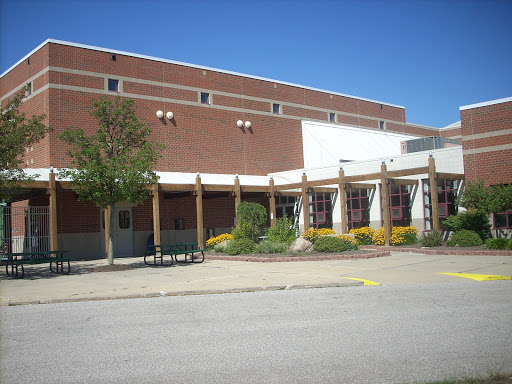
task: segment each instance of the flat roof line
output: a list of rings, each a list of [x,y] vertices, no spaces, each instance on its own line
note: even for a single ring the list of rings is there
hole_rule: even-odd
[[[198,65],[181,62],[173,60],[159,58],[151,56],[143,55],[122,51],[75,43],[53,39],[48,39],[45,41],[0,75],[1,78],[39,49],[48,43],[51,43],[70,46],[87,49],[123,55],[155,61],[178,65],[227,74],[276,83],[289,86],[298,87],[304,89],[321,92],[334,95],[365,101],[376,103],[398,108],[405,109],[405,107],[398,105],[360,97],[345,94],[301,85],[277,80],[256,76],[225,70]]]
[[[493,105],[508,102],[512,102],[512,97],[509,97],[505,98],[497,99],[489,101],[459,107],[459,110],[464,110],[476,108]]]

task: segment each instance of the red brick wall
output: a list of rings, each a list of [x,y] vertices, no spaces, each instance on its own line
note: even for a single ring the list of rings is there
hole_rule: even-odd
[[[29,166],[47,167],[51,165],[61,167],[70,165],[66,152],[67,148],[56,138],[66,127],[81,127],[90,132],[96,127],[95,120],[90,117],[91,99],[97,99],[105,93],[105,77],[119,78],[122,83],[123,93],[135,98],[138,114],[153,130],[154,139],[168,146],[156,169],[163,171],[218,173],[261,174],[303,167],[301,119],[307,118],[328,121],[328,111],[337,112],[338,122],[377,129],[379,119],[386,120],[386,130],[430,136],[437,131],[406,124],[404,109],[378,103],[262,80],[117,54],[116,61],[111,61],[110,53],[52,43],[43,47],[31,56],[31,64],[21,63],[1,79],[2,95],[23,84],[31,76],[50,65],[72,73],[54,71],[44,74],[33,81],[35,90],[51,83],[52,88],[26,101],[27,114],[43,111],[48,115],[48,122],[54,129],[47,142],[35,148],[33,156],[28,156]],[[197,101],[200,90],[211,93],[213,105],[202,105]],[[159,119],[155,116],[156,110],[173,111],[175,120]],[[283,116],[270,114],[272,101],[282,104]],[[252,122],[251,130],[235,126],[238,119]],[[168,102],[165,98],[183,101],[190,105]],[[71,90],[56,89],[55,86],[79,87]],[[245,111],[234,111],[229,108],[243,109]],[[77,70],[90,73],[73,73]]]
[[[504,183],[512,183],[512,149],[501,149],[496,146],[512,144],[512,134],[508,133],[499,135],[499,131],[512,130],[512,102],[501,103],[461,110],[462,134],[466,180],[471,181],[484,180],[486,185],[492,185]],[[470,136],[484,134],[486,137]],[[481,153],[471,153],[476,151]]]

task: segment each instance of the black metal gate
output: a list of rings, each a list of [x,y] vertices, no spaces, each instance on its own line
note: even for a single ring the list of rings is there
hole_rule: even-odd
[[[4,252],[23,252],[46,251],[50,251],[50,231],[49,210],[49,206],[37,207],[2,207],[0,209],[0,243]]]

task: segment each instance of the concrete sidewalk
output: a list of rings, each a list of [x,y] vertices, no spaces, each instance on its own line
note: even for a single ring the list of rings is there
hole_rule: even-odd
[[[142,257],[115,259],[116,265],[124,264],[134,268],[129,270],[110,272],[93,272],[94,268],[106,265],[106,260],[82,261],[73,262],[71,275],[50,274],[48,265],[27,266],[24,280],[7,277],[3,270],[0,280],[0,305],[11,305],[122,298],[148,297],[172,295],[198,294],[304,288],[315,287],[364,285],[366,279],[381,284],[425,283],[459,281],[474,281],[462,277],[439,274],[447,272],[512,276],[512,256],[472,255],[429,255],[414,253],[391,252],[390,256],[367,259],[345,260],[325,260],[263,263],[206,259],[202,264],[178,264],[174,266],[146,266]]]

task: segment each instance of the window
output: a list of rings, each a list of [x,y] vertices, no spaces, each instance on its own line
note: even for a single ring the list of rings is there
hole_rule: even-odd
[[[126,229],[130,228],[130,212],[125,210],[121,210],[123,211],[119,211],[119,228],[122,229]]]
[[[275,114],[282,114],[282,110],[281,105],[277,103],[273,103],[272,106],[272,113]]]
[[[404,185],[390,184],[389,187],[389,204],[391,223],[392,226],[410,226],[411,222],[411,201],[410,194],[413,186],[408,185]]]
[[[358,228],[362,227],[369,226],[370,222],[369,201],[369,189],[364,189],[352,188],[346,190],[347,208],[347,219],[348,229]]]
[[[379,129],[381,130],[385,130],[385,122],[383,121],[379,121]]]
[[[25,97],[27,97],[32,94],[32,84],[33,83],[30,82],[26,83],[25,90]]]
[[[456,215],[458,210],[456,203],[457,193],[460,183],[458,180],[453,180],[437,179],[437,186],[438,202],[439,218],[445,218],[451,215]],[[431,230],[433,226],[432,215],[432,209],[431,194],[430,181],[427,179],[423,181],[423,196],[424,210],[425,230]]]
[[[201,92],[200,98],[200,102],[203,104],[210,104],[210,94],[205,92]]]
[[[497,229],[512,229],[512,210],[507,210],[507,211],[500,213],[498,213],[494,214],[494,228]]]
[[[183,230],[185,229],[184,220],[183,218],[175,218],[174,223],[175,221],[175,230]]]
[[[119,92],[119,80],[115,79],[108,79],[108,91],[115,92]]]
[[[116,61],[116,54],[112,54],[110,55],[111,61]]]
[[[337,114],[332,112],[330,113],[329,114],[329,122],[337,122],[336,115]]]
[[[293,196],[277,196],[275,201],[276,205],[276,218],[289,217],[294,218],[296,211],[296,198]]]
[[[330,193],[314,193],[309,195],[309,207],[310,227],[315,228],[332,228],[332,202]]]

